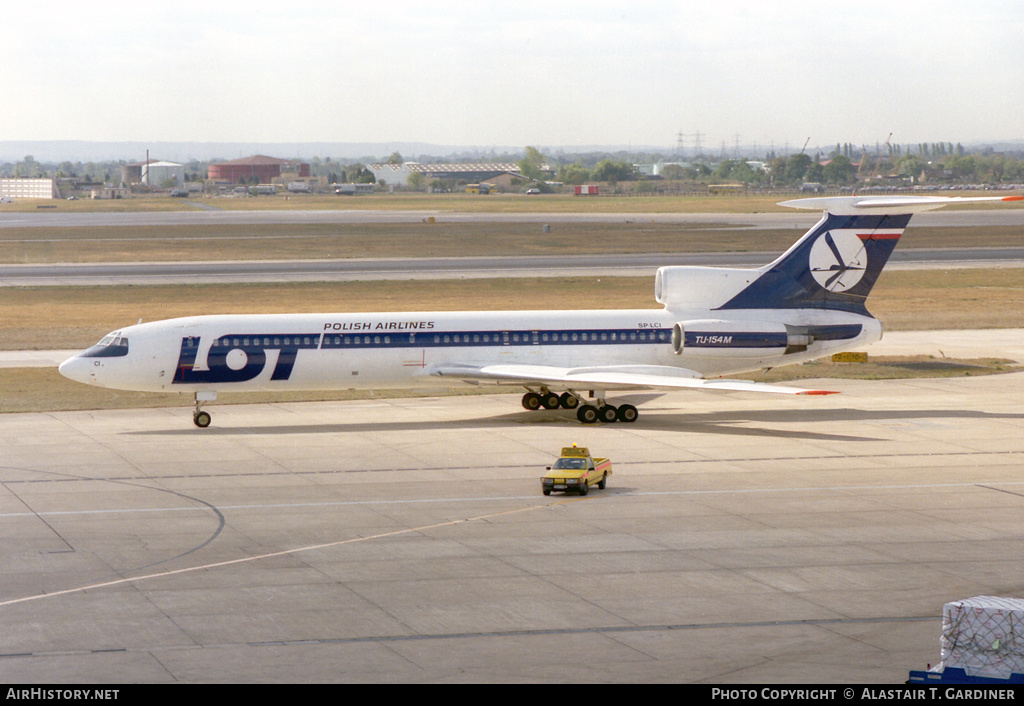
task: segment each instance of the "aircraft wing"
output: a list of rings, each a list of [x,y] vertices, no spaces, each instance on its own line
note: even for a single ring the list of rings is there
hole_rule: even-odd
[[[436,367],[430,374],[440,377],[448,377],[474,383],[483,382],[524,385],[545,385],[573,389],[599,389],[604,390],[645,388],[678,389],[684,388],[693,389],[811,395],[835,394],[831,391],[804,389],[742,380],[701,378],[695,371],[667,366],[604,366],[568,368],[552,366],[517,364],[470,365],[453,363]]]

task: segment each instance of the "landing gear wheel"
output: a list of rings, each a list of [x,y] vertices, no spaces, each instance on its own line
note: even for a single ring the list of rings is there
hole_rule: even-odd
[[[559,404],[564,409],[574,409],[578,407],[579,403],[579,399],[566,391],[559,396]]]
[[[195,406],[193,416],[193,420],[195,425],[200,428],[205,428],[209,426],[211,422],[211,417],[209,413],[205,412],[202,408],[205,403],[215,401],[218,394],[214,391],[197,391],[195,394]]]
[[[522,406],[529,411],[535,411],[539,409],[542,403],[541,397],[538,393],[529,392],[524,395],[522,399]]]
[[[548,393],[541,396],[541,403],[544,408],[550,410],[557,409],[560,405],[560,397],[554,393]]]
[[[586,424],[592,424],[598,421],[598,409],[590,405],[584,405],[578,409],[577,414],[578,420]]]
[[[618,411],[615,406],[607,405],[600,408],[599,413],[599,418],[602,423],[612,423],[616,421]]]
[[[626,423],[631,423],[636,421],[638,417],[638,411],[636,407],[628,404],[624,404],[618,408],[618,412],[617,415],[618,421]]]

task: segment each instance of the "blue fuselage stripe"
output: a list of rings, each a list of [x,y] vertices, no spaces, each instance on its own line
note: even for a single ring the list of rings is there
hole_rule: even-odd
[[[498,330],[472,331],[363,333],[341,334],[332,333],[324,334],[321,349],[405,348],[409,347],[428,348],[557,345],[610,345],[667,343],[671,341],[671,332],[667,329],[617,329],[575,330],[525,330],[503,331]]]

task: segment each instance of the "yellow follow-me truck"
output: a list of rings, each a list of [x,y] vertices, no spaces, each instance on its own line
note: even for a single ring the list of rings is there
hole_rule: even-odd
[[[593,484],[602,489],[606,487],[607,477],[612,474],[611,464],[608,458],[592,458],[587,447],[574,446],[564,447],[561,452],[561,456],[554,465],[547,468],[548,473],[541,479],[543,495],[548,495],[553,491],[574,491],[585,496]]]

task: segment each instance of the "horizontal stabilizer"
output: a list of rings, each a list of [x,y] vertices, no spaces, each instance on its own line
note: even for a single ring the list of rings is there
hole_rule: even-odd
[[[803,395],[835,394],[830,391],[812,390],[739,380],[702,378],[694,371],[666,366],[614,366],[566,368],[551,366],[507,364],[483,365],[448,364],[436,367],[431,374],[441,377],[450,377],[466,381],[524,385],[550,385],[572,389],[599,388],[603,390],[622,389],[679,389],[683,388],[696,389]]]
[[[852,215],[872,213],[879,214],[910,214],[937,209],[947,205],[990,201],[1015,201],[1024,200],[1024,196],[1015,195],[1009,196],[975,197],[948,197],[901,195],[900,196],[822,197],[799,199],[782,202],[778,205],[801,209],[823,210],[836,215]]]

